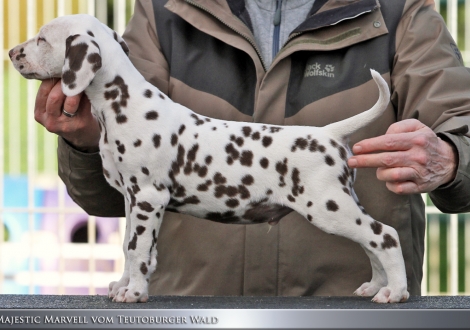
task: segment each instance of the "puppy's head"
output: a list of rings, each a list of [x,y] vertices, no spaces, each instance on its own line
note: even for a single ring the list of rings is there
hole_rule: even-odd
[[[105,43],[118,43],[127,55],[128,49],[124,41],[115,32],[99,22],[95,17],[88,15],[73,15],[56,18],[42,27],[37,35],[31,39],[15,47],[8,52],[14,66],[25,78],[42,80],[52,78],[62,78],[62,87],[64,94],[71,96],[82,92],[91,82],[102,66],[102,55],[101,50]]]

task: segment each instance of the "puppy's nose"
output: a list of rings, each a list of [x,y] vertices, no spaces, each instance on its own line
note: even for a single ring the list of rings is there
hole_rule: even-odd
[[[8,54],[9,54],[10,59],[12,59],[15,54],[15,50],[13,49],[11,49]]]

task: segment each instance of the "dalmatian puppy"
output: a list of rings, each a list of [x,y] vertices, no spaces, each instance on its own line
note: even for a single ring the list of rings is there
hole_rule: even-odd
[[[127,223],[124,246],[126,261],[122,279],[109,285],[109,297],[118,302],[146,302],[148,298],[148,281],[157,264],[157,242],[159,230],[165,210],[183,213],[222,223],[250,224],[268,222],[273,224],[292,211],[298,212],[309,222],[328,233],[343,236],[360,244],[370,258],[373,272],[371,281],[361,285],[354,293],[360,296],[374,296],[373,301],[380,303],[407,301],[408,297],[405,267],[399,240],[396,230],[373,219],[359,203],[353,189],[355,174],[347,165],[347,159],[351,154],[347,142],[350,135],[378,118],[388,105],[390,94],[387,84],[377,72],[370,71],[380,91],[379,99],[371,109],[348,119],[322,127],[293,127],[219,120],[202,116],[174,102],[145,80],[133,66],[127,56],[128,48],[119,36],[92,16],[74,15],[57,18],[41,28],[38,35],[13,49],[9,53],[14,66],[25,78],[44,79],[53,77],[62,78],[62,91],[70,97],[84,91],[91,102],[93,114],[99,121],[101,130],[100,147],[104,174],[110,184],[125,196]]]

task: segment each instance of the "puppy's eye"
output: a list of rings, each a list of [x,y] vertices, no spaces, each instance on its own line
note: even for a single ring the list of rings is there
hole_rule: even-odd
[[[40,41],[46,42],[46,39],[41,37],[38,37],[37,41],[37,45],[39,45]]]

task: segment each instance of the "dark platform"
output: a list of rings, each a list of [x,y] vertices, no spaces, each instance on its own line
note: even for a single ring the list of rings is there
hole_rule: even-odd
[[[429,296],[425,297],[411,296],[407,303],[391,304],[381,304],[371,303],[370,298],[352,297],[243,297],[173,296],[151,296],[147,303],[130,304],[114,303],[105,296],[67,296],[45,295],[0,295],[0,309],[466,309],[470,309],[470,296]]]
[[[257,297],[151,296],[148,303],[131,304],[114,303],[105,296],[63,296],[41,295],[0,295],[0,329],[145,329],[184,329],[188,328],[211,329],[391,329],[470,329],[470,296],[411,297],[408,302],[397,304],[381,304],[371,303],[370,298],[350,297]]]

